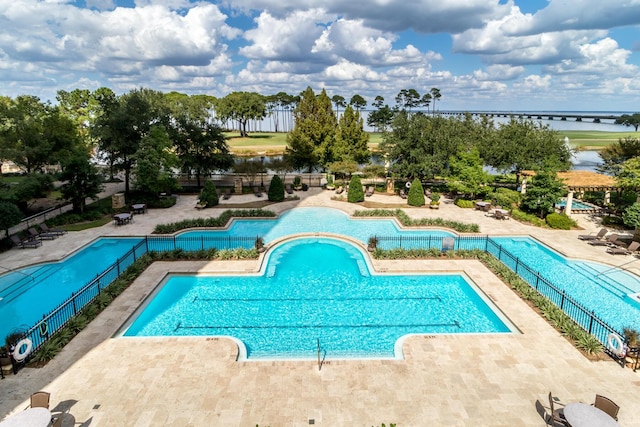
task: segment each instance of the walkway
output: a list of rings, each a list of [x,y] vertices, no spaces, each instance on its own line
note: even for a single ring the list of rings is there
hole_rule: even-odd
[[[101,426],[127,425],[218,426],[304,426],[308,425],[373,426],[395,423],[399,426],[544,426],[540,405],[546,406],[547,393],[551,390],[564,402],[577,401],[592,402],[596,392],[610,397],[621,406],[619,417],[621,426],[640,426],[635,408],[640,407],[640,375],[609,361],[590,362],[481,264],[475,261],[411,261],[411,271],[465,271],[523,333],[506,335],[470,335],[411,337],[403,345],[405,360],[331,361],[319,370],[316,361],[236,362],[237,348],[230,340],[213,338],[110,338],[166,273],[184,271],[244,272],[259,269],[259,261],[155,263],[120,297],[43,369],[24,368],[19,374],[0,381],[0,416],[26,407],[29,394],[41,388],[52,393],[52,407],[61,402],[70,407],[70,416],[65,425]],[[117,227],[109,224],[97,229],[70,233],[35,250],[13,250],[0,255],[0,265],[15,267],[48,259],[58,259],[101,235],[150,234],[155,224],[202,216],[217,216],[226,204],[257,200],[254,195],[233,197],[216,209],[194,210],[196,196],[180,196],[175,207],[136,216],[132,225]],[[411,217],[441,217],[480,224],[482,233],[532,235],[568,255],[617,264],[632,259],[628,257],[615,258],[578,240],[575,236],[598,228],[585,220],[586,231],[545,231],[513,221],[498,221],[478,211],[460,209],[444,202],[439,210],[407,209],[400,198],[375,194],[366,200],[389,205],[397,202]],[[301,199],[267,207],[277,212],[297,206],[329,206],[351,212],[362,207],[331,200],[332,192],[312,190],[299,194]],[[376,268],[390,271],[406,269],[407,261],[373,261]]]

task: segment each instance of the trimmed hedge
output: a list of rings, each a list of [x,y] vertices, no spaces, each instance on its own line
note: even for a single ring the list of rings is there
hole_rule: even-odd
[[[358,175],[354,175],[350,180],[348,192],[347,197],[348,202],[353,203],[363,202],[365,197],[364,192],[360,178]]]
[[[409,217],[405,212],[400,209],[393,210],[379,209],[373,209],[371,210],[358,210],[353,213],[353,217],[396,217],[400,223],[406,226],[434,226],[450,228],[459,232],[465,232],[478,233],[480,229],[478,224],[468,224],[455,221],[447,220],[440,218],[424,218],[415,220]]]
[[[274,175],[271,181],[268,192],[268,201],[280,202],[284,200],[285,196],[284,185],[281,179],[278,175]]]
[[[565,214],[556,213],[552,213],[546,216],[546,223],[552,228],[556,229],[569,230],[573,227],[577,226],[576,221],[572,219]]]
[[[205,227],[209,228],[214,227],[222,227],[226,225],[230,219],[235,217],[239,218],[256,217],[261,217],[272,218],[277,217],[275,213],[271,211],[260,209],[253,209],[249,210],[227,210],[221,213],[219,217],[215,218],[211,217],[207,218],[200,218],[185,220],[173,223],[156,225],[153,234],[170,234],[188,228],[198,228]]]
[[[474,208],[475,204],[474,201],[462,199],[458,199],[455,201],[455,205],[461,208]]]
[[[408,193],[407,203],[411,206],[420,207],[425,205],[425,198],[424,189],[419,179],[415,178],[412,183]]]

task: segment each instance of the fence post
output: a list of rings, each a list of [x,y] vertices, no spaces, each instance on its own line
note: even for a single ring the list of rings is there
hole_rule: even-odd
[[[536,272],[536,276],[535,289],[538,290],[539,285],[540,277],[538,272]]]
[[[498,260],[502,261],[501,260],[502,248],[501,244],[499,247],[498,245],[499,250],[498,255]]]
[[[118,259],[116,260],[117,276],[120,276],[120,259]]]
[[[204,250],[204,235],[201,235],[201,250]]]
[[[73,308],[74,312],[74,317],[77,313],[77,309],[76,305],[75,292],[73,292],[72,295]]]
[[[593,319],[594,319],[595,313],[593,310],[590,314],[590,318],[589,329],[588,331],[591,335],[592,331]]]
[[[515,271],[516,274],[518,274],[519,260],[519,258],[516,258]]]
[[[561,301],[560,308],[563,309],[565,297],[565,292],[563,291],[561,291]]]
[[[145,244],[146,252],[144,253],[148,253],[149,251],[148,236],[145,236]]]

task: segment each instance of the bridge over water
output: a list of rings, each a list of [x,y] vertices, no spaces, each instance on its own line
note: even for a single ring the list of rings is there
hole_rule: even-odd
[[[586,121],[590,121],[594,123],[601,123],[605,121],[613,123],[619,116],[611,114],[602,113],[572,112],[537,112],[527,111],[525,112],[511,111],[440,111],[438,113],[442,115],[463,115],[468,113],[474,116],[503,117],[507,118],[512,117],[537,120],[555,120],[566,121],[570,120],[578,122]]]

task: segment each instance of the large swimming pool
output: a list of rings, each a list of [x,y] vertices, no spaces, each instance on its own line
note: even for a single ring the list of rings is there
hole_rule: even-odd
[[[101,238],[61,262],[31,266],[0,276],[0,339],[16,328],[24,329],[33,325],[49,312],[135,245],[142,238]],[[531,237],[494,237],[494,241],[541,273],[573,298],[595,313],[613,327],[621,331],[625,326],[640,330],[640,300],[632,295],[640,291],[640,279],[633,274],[598,263],[567,259]],[[228,230],[192,231],[180,234],[176,239],[179,243],[184,237],[184,247],[189,248],[201,236],[262,236],[269,243],[288,235],[299,233],[333,233],[354,238],[366,244],[370,236],[433,236],[435,246],[440,244],[440,238],[455,235],[449,232],[431,229],[411,230],[401,229],[393,219],[355,219],[338,210],[329,208],[295,208],[280,215],[277,219],[259,220],[234,220]]]
[[[390,358],[402,356],[397,341],[408,334],[501,333],[512,331],[507,321],[470,281],[460,274],[415,275],[396,275],[372,274],[364,254],[351,244],[335,239],[304,238],[286,242],[274,249],[259,276],[173,276],[166,281],[125,331],[123,336],[181,336],[202,335],[231,336],[241,341],[246,349],[240,354],[250,359],[277,358],[315,358],[320,345],[322,356],[328,359],[362,357]]]

